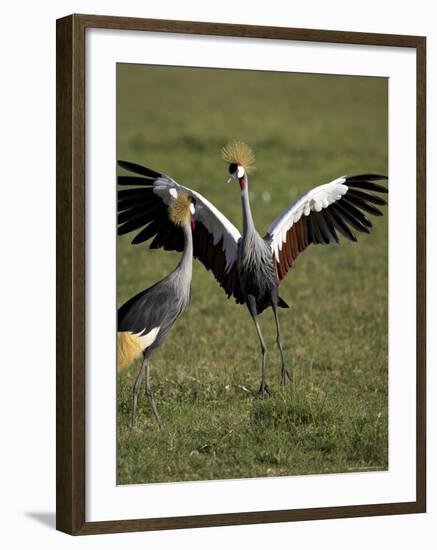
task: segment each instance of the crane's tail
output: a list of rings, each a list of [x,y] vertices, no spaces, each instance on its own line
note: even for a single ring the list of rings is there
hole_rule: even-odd
[[[282,308],[289,308],[289,306],[282,298],[278,296],[278,306]]]
[[[141,339],[139,336],[129,332],[126,331],[117,333],[117,370],[119,371],[129,366],[135,359],[139,357],[143,350]]]

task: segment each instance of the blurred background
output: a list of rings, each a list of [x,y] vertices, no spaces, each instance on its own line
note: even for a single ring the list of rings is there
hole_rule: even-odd
[[[265,400],[256,399],[260,374],[258,341],[248,311],[230,300],[202,264],[194,262],[191,308],[176,323],[172,334],[152,358],[151,375],[157,404],[166,429],[159,432],[144,393],[140,398],[137,430],[130,430],[131,393],[140,362],[118,376],[118,484],[358,471],[386,469],[388,465],[387,412],[388,371],[387,234],[388,209],[382,218],[371,218],[374,225],[371,235],[358,235],[358,244],[342,239],[339,245],[309,247],[300,257],[279,291],[291,308],[280,312],[286,359],[296,376],[292,385],[279,387],[280,366],[272,312],[267,309],[259,319],[268,348],[268,375],[273,397]],[[241,211],[239,186],[227,184],[227,166],[220,158],[220,147],[235,139],[246,141],[254,149],[258,167],[249,182],[253,218],[261,236],[278,213],[307,190],[345,174],[388,171],[388,80],[374,77],[353,77],[119,64],[117,68],[117,156],[163,172],[208,197],[241,231]],[[117,305],[166,275],[177,264],[180,254],[130,245],[133,234],[117,238]]]

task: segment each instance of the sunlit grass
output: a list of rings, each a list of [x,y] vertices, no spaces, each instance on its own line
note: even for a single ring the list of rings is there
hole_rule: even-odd
[[[279,385],[280,372],[272,312],[268,310],[259,318],[269,350],[268,373],[273,395],[263,402],[255,397],[260,382],[259,350],[252,322],[245,308],[228,300],[213,278],[197,261],[194,265],[191,305],[161,349],[152,357],[152,379],[156,400],[166,429],[159,433],[145,395],[140,396],[137,429],[129,429],[132,386],[140,366],[136,363],[118,377],[118,483],[130,483],[323,473],[387,468],[387,274],[387,215],[375,220],[371,236],[360,236],[358,245],[342,240],[341,245],[309,247],[279,290],[291,309],[280,311],[287,361],[295,373],[294,383],[282,389]],[[250,181],[253,216],[262,236],[275,216],[303,191],[341,175],[367,171],[387,173],[387,82],[382,79],[146,67],[122,65],[118,69],[118,157],[148,165],[205,194],[240,229],[241,215],[238,187],[226,184],[227,170],[220,158],[220,147],[233,139],[243,139],[253,147],[257,158],[257,170]],[[144,245],[131,246],[129,236],[118,237],[118,304],[157,281],[175,267],[180,255],[161,250],[151,251]]]

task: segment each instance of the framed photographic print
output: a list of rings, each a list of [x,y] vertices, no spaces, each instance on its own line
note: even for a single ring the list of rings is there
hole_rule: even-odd
[[[425,37],[97,16],[72,15],[57,21],[57,529],[73,535],[425,512],[426,507],[425,248]]]

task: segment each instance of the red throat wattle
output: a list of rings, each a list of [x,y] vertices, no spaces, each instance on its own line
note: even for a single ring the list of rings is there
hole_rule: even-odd
[[[244,178],[240,178],[239,181],[241,191],[242,190],[244,190],[245,186],[245,180]]]
[[[195,221],[192,217],[191,220],[191,228],[193,232],[195,228]]]

